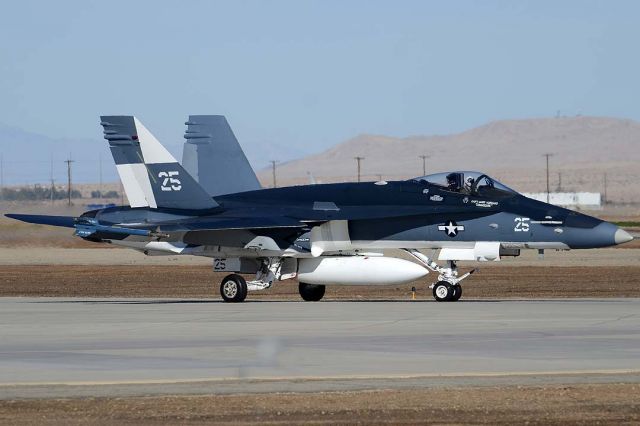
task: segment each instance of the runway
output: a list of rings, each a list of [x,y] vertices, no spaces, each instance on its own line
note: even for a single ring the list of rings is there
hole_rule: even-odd
[[[211,300],[142,299],[2,298],[0,302],[0,398],[82,395],[101,395],[100,387],[112,395],[160,393],[250,391],[254,389],[288,390],[287,386],[309,391],[353,386],[353,382],[393,387],[401,382],[419,384],[455,382],[459,384],[498,381],[514,382],[551,381],[570,376],[575,381],[640,380],[640,299],[480,300],[454,303],[361,301],[305,303],[264,301],[230,305]]]

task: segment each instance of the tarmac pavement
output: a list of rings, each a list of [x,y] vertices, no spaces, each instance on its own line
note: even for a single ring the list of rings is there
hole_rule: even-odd
[[[458,384],[556,382],[640,382],[640,299],[471,300],[454,303],[418,302],[278,302],[258,301],[236,304],[194,299],[94,299],[54,298],[1,298],[0,303],[0,398],[181,393],[198,393],[344,389]]]

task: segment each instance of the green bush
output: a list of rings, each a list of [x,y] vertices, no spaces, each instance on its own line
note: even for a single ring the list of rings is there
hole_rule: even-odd
[[[66,199],[68,196],[67,190],[57,188],[45,187],[38,185],[34,185],[33,187],[11,188],[3,188],[2,190],[1,199],[9,201],[30,201],[49,200],[52,198],[55,200]],[[81,192],[77,190],[71,190],[71,198],[75,199],[82,198]]]

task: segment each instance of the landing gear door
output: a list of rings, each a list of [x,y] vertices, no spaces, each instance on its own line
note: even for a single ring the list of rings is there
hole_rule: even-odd
[[[298,262],[296,258],[285,258],[282,260],[280,280],[284,280],[294,278],[297,276]]]
[[[256,259],[242,258],[213,258],[213,268],[214,272],[230,272],[252,274],[256,273],[259,267],[259,265]]]

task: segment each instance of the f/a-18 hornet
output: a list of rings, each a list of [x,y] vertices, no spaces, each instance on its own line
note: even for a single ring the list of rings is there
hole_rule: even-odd
[[[408,283],[433,272],[437,277],[431,287],[436,301],[457,301],[462,295],[461,282],[474,271],[459,275],[456,262],[461,260],[496,261],[505,256],[518,256],[521,249],[581,249],[611,246],[633,240],[627,232],[610,223],[573,211],[527,198],[483,173],[462,171],[429,175],[404,181],[323,184],[263,189],[223,116],[189,116],[182,166],[134,116],[102,116],[101,123],[130,205],[89,211],[77,217],[10,214],[6,216],[28,222],[75,228],[75,235],[89,241],[109,243],[138,250],[148,255],[182,255],[205,256],[213,259],[213,270],[231,272],[220,283],[220,294],[226,302],[242,302],[249,292],[267,289],[277,281],[298,277],[300,294],[305,301],[318,301],[323,297],[326,285],[379,285]],[[405,250],[416,262],[385,255],[392,249]],[[439,250],[438,261],[419,250]],[[255,278],[247,282],[240,274],[255,274]]]

